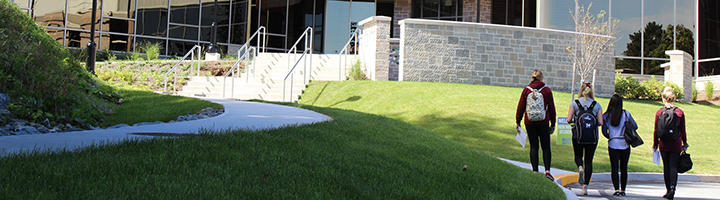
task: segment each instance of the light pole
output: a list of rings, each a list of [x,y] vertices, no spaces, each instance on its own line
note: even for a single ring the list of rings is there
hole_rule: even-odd
[[[206,60],[219,60],[219,56],[220,57],[217,45],[217,22],[217,14],[218,10],[217,7],[218,1],[216,0],[214,2],[214,6],[213,21],[211,25],[211,43],[207,50],[206,55]]]
[[[94,40],[95,32],[96,15],[97,7],[97,0],[93,0],[92,6],[91,23],[90,40],[88,44],[87,45],[88,55],[88,59],[86,65],[87,70],[92,74],[95,74],[94,67],[95,69],[96,49],[96,45]]]

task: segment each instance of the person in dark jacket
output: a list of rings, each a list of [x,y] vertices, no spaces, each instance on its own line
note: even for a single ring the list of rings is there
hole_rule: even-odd
[[[534,172],[538,172],[538,168],[539,160],[538,158],[539,142],[542,147],[545,170],[545,176],[551,180],[555,179],[550,173],[552,153],[551,155],[550,136],[554,130],[556,119],[556,111],[552,92],[550,88],[546,86],[543,81],[544,77],[540,70],[534,70],[531,76],[531,83],[523,90],[517,107],[516,116],[516,121],[518,132],[521,125],[521,120],[525,117],[524,122],[530,144],[530,157],[532,166]],[[545,111],[544,119],[537,121],[532,121],[526,112],[528,108],[526,109],[528,97],[533,92],[530,88],[537,90],[542,94]]]
[[[663,197],[669,199],[674,199],[678,176],[678,168],[679,158],[682,151],[686,150],[689,146],[687,142],[685,121],[685,117],[684,113],[681,109],[674,106],[675,97],[671,87],[665,87],[661,95],[665,106],[657,111],[655,117],[655,125],[653,145],[653,150],[659,149],[661,154],[664,171],[664,180],[667,192]],[[671,109],[675,107],[674,111],[677,118],[677,123],[678,138],[674,140],[663,140],[659,139],[657,130],[658,120],[663,112],[664,108]]]

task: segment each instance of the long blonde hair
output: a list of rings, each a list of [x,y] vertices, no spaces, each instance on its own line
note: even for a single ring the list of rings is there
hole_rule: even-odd
[[[579,97],[583,97],[593,99],[595,98],[591,83],[589,82],[583,82],[581,85],[580,91],[579,93]]]
[[[664,100],[670,103],[674,102],[676,97],[674,93],[673,92],[672,87],[668,86],[664,88],[662,93],[661,95]]]

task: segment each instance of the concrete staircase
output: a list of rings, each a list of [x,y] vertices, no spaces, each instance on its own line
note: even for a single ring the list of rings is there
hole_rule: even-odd
[[[306,87],[306,82],[313,81],[330,81],[345,80],[347,72],[352,64],[352,61],[356,60],[355,56],[347,55],[347,63],[344,56],[342,62],[348,64],[342,68],[342,74],[340,74],[340,62],[341,56],[336,54],[313,54],[312,59],[312,65],[307,67],[312,69],[308,71],[307,81],[303,79],[306,74],[301,61],[293,72],[293,75],[289,76],[284,85],[284,79],[292,66],[288,67],[288,54],[284,53],[260,53],[257,58],[253,60],[254,64],[250,62],[247,69],[238,78],[233,78],[229,76],[225,79],[222,77],[203,77],[193,76],[178,94],[184,96],[196,96],[211,98],[241,99],[242,100],[257,99],[269,101],[277,101],[294,102],[298,100],[303,91]],[[290,54],[291,60],[291,65],[294,65],[296,61],[294,57],[300,58],[300,54],[296,55]]]

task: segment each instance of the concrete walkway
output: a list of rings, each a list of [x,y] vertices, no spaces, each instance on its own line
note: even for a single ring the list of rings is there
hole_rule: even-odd
[[[51,150],[66,149],[71,150],[88,146],[92,144],[107,142],[112,143],[121,141],[125,139],[147,138],[154,136],[140,135],[135,133],[196,133],[200,130],[206,129],[213,130],[242,129],[261,129],[276,128],[291,125],[297,125],[314,123],[331,120],[328,116],[309,110],[294,107],[265,103],[229,100],[223,100],[205,99],[225,106],[225,112],[217,117],[190,121],[126,127],[111,129],[104,129],[69,132],[27,135],[7,136],[0,137],[0,156],[26,151],[39,150]]]
[[[628,182],[626,190],[627,197],[615,197],[611,195],[615,192],[611,179],[610,173],[593,173],[591,181],[588,187],[588,195],[581,195],[582,185],[578,184],[578,173],[576,172],[551,168],[551,173],[555,178],[555,183],[562,188],[566,195],[566,199],[663,199],[662,196],[666,192],[663,175],[662,173],[650,173],[640,172],[636,173],[630,172],[628,175]],[[720,199],[720,175],[713,175],[691,174],[679,174],[675,199]],[[498,158],[507,162],[525,169],[531,170],[533,166],[527,163]],[[544,172],[544,168],[541,163],[539,167],[539,171]]]

